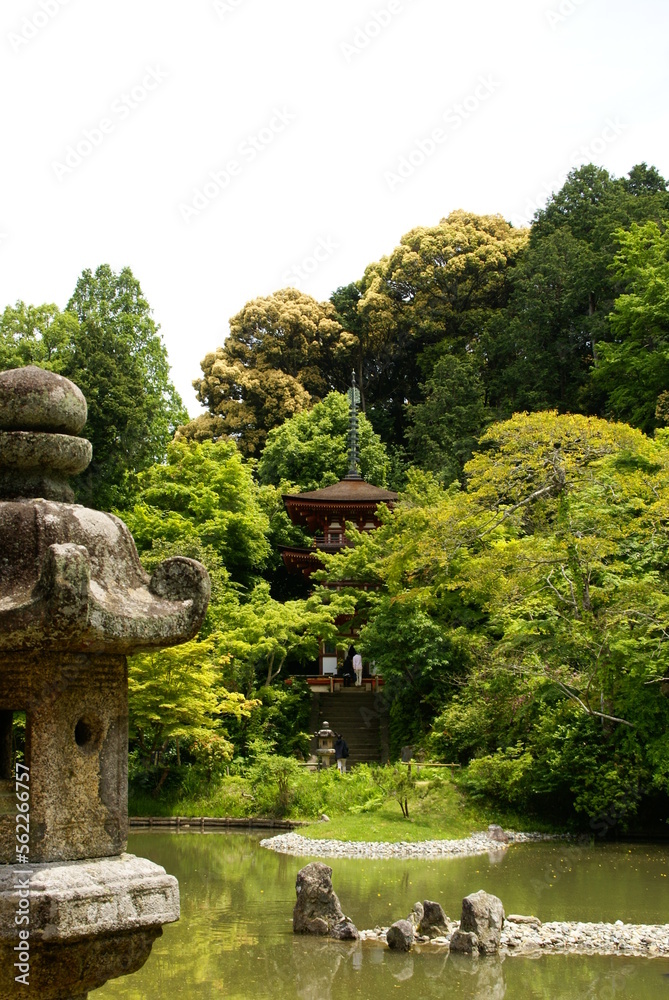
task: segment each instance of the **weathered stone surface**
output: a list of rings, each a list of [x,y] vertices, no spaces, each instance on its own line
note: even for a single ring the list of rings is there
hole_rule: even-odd
[[[412,908],[412,910],[406,919],[415,927],[417,927],[423,917],[424,913],[423,903],[417,901]]]
[[[30,870],[30,914],[31,942],[73,941],[85,936],[102,935],[154,928],[179,919],[179,894],[177,880],[166,873],[164,868],[148,860],[125,854],[117,857],[60,864],[41,864],[0,866],[0,942],[15,942],[17,931],[14,921],[19,899],[17,880],[26,878],[26,870]]]
[[[509,843],[509,837],[500,825],[492,824],[488,826],[488,835],[493,841],[505,844]]]
[[[0,650],[55,649],[84,652],[127,653],[177,644],[191,639],[199,631],[211,594],[207,571],[196,561],[180,557],[169,559],[157,567],[151,579],[143,570],[131,535],[124,523],[114,516],[73,505],[38,499],[31,502],[0,502]]]
[[[43,430],[76,436],[83,430],[87,417],[87,405],[83,393],[74,383],[62,376],[35,366],[26,367],[0,372],[0,430]]]
[[[330,931],[329,936],[338,940],[359,940],[359,933],[352,921],[345,917],[334,925]]]
[[[26,710],[30,742],[30,859],[32,863],[105,857],[123,852],[127,838],[127,665],[124,657],[35,653],[0,657],[0,709],[10,710],[17,707],[16,691],[22,692],[18,707]],[[0,863],[13,863],[16,852],[16,798],[12,784],[4,811],[0,818]]]
[[[334,936],[333,931],[337,929],[336,936],[342,939],[352,939],[354,931],[356,939],[358,934],[357,930],[344,914],[332,885],[332,868],[320,862],[314,862],[299,870],[296,881],[296,889],[297,899],[293,914],[293,933],[303,933]]]
[[[479,955],[479,940],[477,935],[473,932],[460,930],[453,931],[450,941],[450,951],[464,954]]]
[[[87,440],[75,436],[84,426],[87,408],[84,397],[75,385],[62,377],[35,367],[0,373],[0,499],[38,498],[69,502],[75,499],[67,478],[81,472],[89,465],[93,449]]]
[[[418,933],[431,939],[446,935],[449,931],[447,918],[440,904],[437,902],[426,900],[423,903],[423,914],[418,925]]]
[[[478,939],[480,953],[489,955],[497,953],[499,949],[501,933],[504,921],[504,911],[502,901],[498,898],[482,890],[463,898],[460,931],[475,933]]]
[[[540,927],[542,923],[540,919],[532,915],[508,914],[505,918],[505,922],[530,925],[536,927]]]
[[[387,929],[386,938],[389,948],[400,951],[408,951],[412,948],[414,941],[414,926],[412,922],[408,920],[398,920]]]
[[[179,918],[178,882],[153,863],[124,854],[127,830],[127,653],[185,642],[197,633],[207,608],[210,586],[206,569],[190,559],[174,558],[161,563],[151,578],[143,571],[130,531],[118,518],[73,504],[67,477],[85,469],[91,457],[91,444],[77,436],[86,419],[86,402],[77,387],[54,374],[31,368],[0,374],[0,863],[0,961],[0,1000],[26,995],[26,986],[14,982],[18,929],[13,918],[30,891],[29,992],[45,1000],[81,1000],[108,979],[134,971],[144,963],[163,924]],[[18,803],[14,781],[13,726],[16,712],[25,713],[25,765],[20,775],[30,814],[27,865],[16,865]]]
[[[161,926],[179,919],[179,897],[177,880],[155,863],[129,855],[72,863],[0,867],[0,1000],[28,995],[40,996],[40,1000],[60,1000],[64,997],[85,996],[87,991],[96,989],[109,979],[136,971],[148,959],[154,939],[162,933]],[[16,883],[27,878],[26,870],[30,872],[30,990],[18,986],[7,972],[13,969],[18,932],[14,919],[19,899]]]

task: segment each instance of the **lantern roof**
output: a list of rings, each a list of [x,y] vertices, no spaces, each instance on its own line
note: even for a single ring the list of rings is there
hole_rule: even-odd
[[[203,566],[191,559],[176,557],[161,562],[151,577],[143,570],[130,531],[118,517],[77,505],[67,479],[87,468],[93,451],[88,440],[78,436],[86,421],[86,402],[78,387],[60,375],[31,366],[0,373],[0,653],[33,649],[131,654],[139,651],[182,643],[194,637],[202,624],[210,596],[210,580]]]

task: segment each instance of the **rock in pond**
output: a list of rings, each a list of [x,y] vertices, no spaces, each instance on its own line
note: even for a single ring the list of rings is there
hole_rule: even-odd
[[[504,844],[509,844],[509,837],[502,827],[496,824],[491,824],[488,828],[488,835],[491,840]]]
[[[479,952],[479,938],[474,932],[459,930],[453,932],[450,941],[450,951],[478,956]]]
[[[504,911],[502,901],[498,898],[481,890],[476,893],[471,894],[463,899],[459,932],[470,932],[475,934],[478,939],[478,948],[480,953],[488,955],[495,954],[499,951],[501,933],[504,920]]]
[[[355,926],[344,914],[332,885],[332,868],[320,862],[313,862],[298,871],[296,882],[297,899],[293,914],[293,932],[329,936],[342,940],[357,940],[359,935]]]
[[[413,923],[408,920],[398,920],[387,929],[386,938],[389,948],[399,951],[410,951],[414,942],[414,928]]]
[[[437,902],[425,900],[422,907],[423,911],[417,930],[418,933],[431,939],[445,936],[449,933],[449,929],[446,916],[441,905]]]

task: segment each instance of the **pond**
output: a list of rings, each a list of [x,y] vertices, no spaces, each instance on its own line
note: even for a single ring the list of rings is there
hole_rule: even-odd
[[[291,924],[296,872],[311,859],[279,855],[258,846],[262,835],[226,833],[200,834],[145,833],[131,836],[128,850],[162,865],[180,880],[182,921],[165,929],[145,967],[133,976],[111,982],[91,996],[99,1000],[164,1000],[171,997],[206,1000],[215,995],[237,1000],[344,1000],[396,997],[545,1000],[611,1000],[669,1000],[669,960],[618,957],[552,956],[479,960],[428,953],[400,955],[370,944],[348,944],[293,936]],[[669,924],[669,857],[665,846],[628,844],[583,846],[552,842],[514,846],[503,854],[433,861],[403,860],[324,860],[333,867],[333,883],[345,912],[360,929],[384,925],[407,915],[416,900],[439,900],[449,916],[459,917],[462,896],[482,888],[501,897],[507,912],[533,914],[544,920],[597,920]]]

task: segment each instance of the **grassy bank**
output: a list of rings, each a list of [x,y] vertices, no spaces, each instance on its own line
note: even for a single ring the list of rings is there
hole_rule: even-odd
[[[233,817],[274,816],[315,822],[299,831],[307,837],[391,842],[462,838],[493,823],[520,830],[549,828],[535,820],[471,800],[449,772],[422,769],[418,780],[409,780],[405,773],[388,768],[362,766],[343,776],[334,769],[316,773],[296,768],[281,776],[267,774],[264,782],[241,776],[223,778],[200,793],[157,798],[149,795],[131,794],[129,814],[137,816],[228,816]],[[319,821],[322,814],[327,814],[331,822]],[[400,801],[409,813],[404,817]]]

